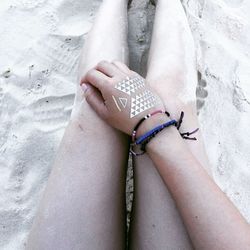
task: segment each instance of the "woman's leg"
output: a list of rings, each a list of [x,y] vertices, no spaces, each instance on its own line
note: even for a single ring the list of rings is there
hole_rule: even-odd
[[[151,49],[149,57],[147,81],[161,96],[164,101],[166,109],[170,112],[173,118],[178,119],[182,110],[185,112],[185,117],[181,132],[191,131],[199,126],[196,111],[196,99],[195,95],[197,82],[197,73],[195,59],[195,51],[193,40],[183,8],[179,0],[158,0]],[[132,239],[132,249],[166,249],[181,250],[193,249],[189,238],[171,196],[149,158],[146,156],[135,158],[135,202],[133,214],[131,235]],[[209,168],[207,158],[200,133],[195,135],[199,141],[186,141],[193,153],[205,167]],[[177,157],[182,152],[175,152]]]
[[[124,249],[126,232],[125,223],[125,177],[128,151],[127,138],[101,121],[84,100],[81,90],[78,87],[76,101],[71,120],[63,139],[43,198],[28,241],[28,249],[52,250],[57,249],[63,250],[95,249]],[[80,72],[81,76],[100,61],[105,60],[111,61],[118,60],[125,62],[127,58],[127,0],[104,0],[84,47]],[[98,66],[103,67],[103,63]]]

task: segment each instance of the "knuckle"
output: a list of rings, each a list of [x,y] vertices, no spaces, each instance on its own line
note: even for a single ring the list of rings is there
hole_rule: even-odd
[[[111,79],[107,89],[107,92],[112,93],[117,93],[117,89],[116,89],[120,81],[121,83],[121,81],[125,79],[123,78],[121,78],[117,80],[115,79]]]
[[[102,85],[106,85],[106,87],[110,85],[112,85],[112,84],[114,80],[115,79],[109,78],[104,78],[106,79],[102,79]]]
[[[103,60],[99,62],[97,66],[100,67],[104,66],[108,64],[108,61],[104,60]]]
[[[99,79],[99,82],[100,86],[104,86],[108,85],[109,81],[110,80],[104,79]]]
[[[112,78],[107,80],[110,84],[111,85],[116,85],[117,83],[117,79]]]
[[[94,74],[94,70],[93,69],[89,70],[86,74],[86,79],[90,79]]]

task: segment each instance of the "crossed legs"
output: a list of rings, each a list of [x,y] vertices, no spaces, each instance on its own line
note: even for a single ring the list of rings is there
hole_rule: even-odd
[[[78,88],[75,105],[70,123],[67,128],[62,142],[43,198],[29,238],[27,249],[43,249],[52,250],[56,249],[67,250],[92,249],[99,250],[124,249],[126,240],[125,213],[125,179],[128,150],[128,139],[124,135],[108,126],[95,114],[82,97],[82,91]],[[80,76],[84,75],[89,69],[94,67],[102,60],[112,61],[117,60],[127,63],[127,0],[104,0],[96,19],[94,26],[90,32],[83,51]]]
[[[199,127],[196,111],[196,101],[195,94],[197,82],[197,73],[195,59],[195,52],[193,40],[183,8],[179,0],[158,0],[152,41],[148,64],[147,82],[157,91],[164,101],[166,109],[171,113],[172,118],[178,119],[181,111],[185,111],[185,118],[182,127],[182,132],[186,132]],[[155,249],[159,250],[163,249],[184,250],[193,249],[188,235],[172,198],[150,159],[147,156],[135,158],[135,197],[130,238],[130,249]],[[187,142],[192,152],[203,165],[209,170],[208,162],[202,141],[201,133],[196,134],[197,142]],[[175,152],[177,157],[182,152]]]

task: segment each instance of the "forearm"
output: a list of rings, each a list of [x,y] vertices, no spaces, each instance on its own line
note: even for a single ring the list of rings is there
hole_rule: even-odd
[[[175,128],[171,128],[168,130],[164,131],[151,141],[147,148],[148,153],[162,177],[174,199],[194,245],[196,249],[247,249],[250,244],[250,231],[249,226],[234,206],[206,172],[187,148],[185,144]]]

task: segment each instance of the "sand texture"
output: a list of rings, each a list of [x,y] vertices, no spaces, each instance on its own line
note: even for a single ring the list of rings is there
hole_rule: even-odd
[[[7,250],[23,249],[40,199],[49,175],[54,157],[70,116],[73,104],[80,51],[84,43],[85,37],[93,22],[94,16],[101,2],[97,0],[1,0],[0,7],[0,171],[0,249]],[[199,82],[197,90],[197,103],[206,145],[216,181],[237,206],[250,223],[250,98],[250,2],[246,0],[182,0],[196,41],[198,56]],[[154,15],[154,6],[147,0],[134,0],[129,12],[129,33],[130,59],[132,68],[144,75]],[[130,198],[132,188],[130,188],[128,194]]]

